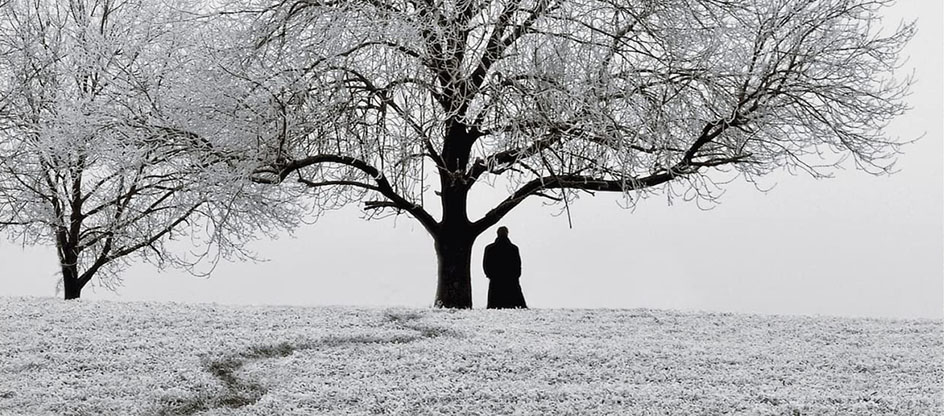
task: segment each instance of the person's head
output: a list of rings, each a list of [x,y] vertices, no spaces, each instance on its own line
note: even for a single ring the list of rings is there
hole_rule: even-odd
[[[509,232],[508,228],[504,226],[502,226],[497,229],[497,233],[498,237],[507,237]]]

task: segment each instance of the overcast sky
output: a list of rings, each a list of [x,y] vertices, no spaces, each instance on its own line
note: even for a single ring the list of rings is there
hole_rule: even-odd
[[[944,317],[944,238],[942,234],[943,90],[941,1],[902,1],[888,12],[888,24],[918,18],[918,33],[905,53],[911,57],[904,69],[914,70],[918,81],[909,100],[914,110],[891,125],[890,136],[923,139],[905,148],[893,176],[877,177],[850,168],[825,181],[779,173],[765,178],[763,183],[774,188],[765,194],[742,182],[729,184],[719,206],[705,212],[692,203],[677,202],[669,206],[664,196],[644,200],[633,210],[621,209],[615,196],[584,197],[571,206],[572,229],[557,207],[543,207],[540,200],[529,201],[505,218],[512,241],[520,246],[523,262],[522,288],[531,307],[624,308],[647,307],[731,312],[894,317]],[[430,306],[435,291],[436,265],[431,237],[408,217],[369,222],[363,221],[356,207],[324,215],[319,221],[277,241],[259,241],[253,247],[268,263],[222,263],[208,280],[173,271],[158,272],[146,264],[126,271],[125,286],[116,293],[87,287],[81,296],[86,299],[148,300],[160,301],[320,305],[329,304]],[[4,240],[0,242],[0,296],[54,296],[58,276],[52,247],[22,247]],[[494,238],[490,231],[478,240],[473,261],[474,306],[484,308],[487,282],[481,270],[481,250]],[[473,215],[498,197],[478,193]]]

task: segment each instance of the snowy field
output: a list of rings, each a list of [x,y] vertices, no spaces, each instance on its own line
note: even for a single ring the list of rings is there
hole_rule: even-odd
[[[878,320],[683,313],[657,310],[535,310],[519,311],[266,307],[82,301],[65,302],[55,299],[0,298],[0,414],[291,415],[328,414],[606,415],[821,415],[943,415],[944,354],[941,320]]]

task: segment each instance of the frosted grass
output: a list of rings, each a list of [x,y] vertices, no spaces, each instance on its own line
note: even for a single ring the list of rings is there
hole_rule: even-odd
[[[465,414],[708,415],[813,415],[817,414],[944,415],[944,333],[941,320],[893,320],[689,313],[655,310],[535,310],[517,311],[271,307],[82,301],[66,302],[56,299],[0,298],[0,414],[189,414],[212,415],[404,414],[411,415]]]

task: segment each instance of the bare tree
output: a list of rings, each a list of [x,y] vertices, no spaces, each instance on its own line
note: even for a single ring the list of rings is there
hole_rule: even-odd
[[[190,267],[207,257],[212,264],[220,255],[243,254],[240,247],[253,227],[260,191],[245,192],[252,186],[239,172],[238,159],[226,155],[225,143],[212,143],[183,127],[188,118],[181,104],[187,100],[188,67],[194,65],[188,53],[193,48],[189,36],[181,24],[189,15],[181,8],[139,0],[12,1],[0,10],[0,89],[0,230],[25,244],[54,244],[57,248],[65,299],[79,298],[82,289],[94,279],[111,290],[121,283],[120,272],[135,255],[160,267],[170,265]],[[187,234],[201,250],[181,255],[170,242]],[[240,217],[232,212],[236,205],[248,215]],[[254,194],[253,202],[241,197]]]
[[[256,182],[298,182],[310,188],[307,194],[323,209],[360,201],[371,214],[407,213],[421,223],[433,238],[439,264],[436,306],[471,308],[471,249],[476,238],[530,196],[567,204],[579,193],[618,192],[632,202],[658,191],[706,202],[716,199],[717,175],[740,176],[748,180],[781,168],[824,177],[851,156],[857,167],[876,174],[890,171],[901,142],[885,136],[884,126],[903,111],[910,78],[894,79],[899,53],[914,31],[912,24],[885,30],[878,13],[890,0],[775,0],[741,1],[704,0],[634,1],[588,0],[419,0],[285,1],[251,7],[239,5],[252,30],[262,33],[249,60],[232,75],[247,82],[246,97],[256,96],[256,122],[265,128],[252,151],[268,161],[253,175]],[[468,203],[474,184],[507,184],[507,197],[479,218],[469,218]],[[433,186],[440,212],[426,203],[428,187]]]

